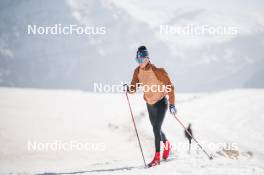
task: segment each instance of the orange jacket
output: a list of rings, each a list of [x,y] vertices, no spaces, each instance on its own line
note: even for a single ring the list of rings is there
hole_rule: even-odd
[[[167,73],[164,68],[158,68],[154,65],[150,63],[147,65],[146,65],[145,69],[147,69],[151,68],[159,81],[161,81],[164,85],[168,86],[167,85],[171,87],[171,91],[169,93],[168,91],[169,100],[169,104],[175,104],[175,90],[174,86],[171,81]],[[130,91],[128,92],[132,93],[136,92],[137,86],[138,88],[137,83],[140,83],[138,77],[138,75],[140,67],[138,66],[134,71],[134,72],[130,87]]]

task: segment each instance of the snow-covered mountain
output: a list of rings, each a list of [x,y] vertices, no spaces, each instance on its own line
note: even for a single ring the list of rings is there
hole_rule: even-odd
[[[177,93],[178,118],[185,124],[192,123],[193,133],[196,138],[208,152],[213,154],[215,158],[211,162],[193,142],[191,154],[187,154],[188,142],[184,137],[183,130],[174,118],[167,112],[163,125],[163,130],[172,144],[174,159],[157,167],[146,169],[142,168],[143,163],[125,96],[121,94],[98,94],[74,90],[43,90],[7,88],[0,88],[0,174],[42,174],[46,173],[87,174],[114,174],[118,175],[131,174],[219,174],[244,175],[255,174],[259,175],[264,173],[263,124],[264,120],[263,109],[264,91],[256,89],[243,90],[239,89],[212,93]],[[148,118],[145,104],[141,94],[129,96],[137,125],[146,160],[150,161],[154,152],[152,128]],[[88,144],[88,150],[81,147],[74,147],[70,150],[68,145],[65,150],[58,147],[42,146],[49,143],[53,144],[57,142],[68,144],[72,142],[84,144]],[[29,149],[29,143],[39,145],[37,150]],[[130,170],[130,167],[139,167]]]
[[[183,91],[216,90],[237,87],[264,87],[261,77],[263,70],[263,62],[264,58],[263,51],[264,36],[263,27],[264,23],[262,6],[263,2],[259,0],[238,2],[222,1],[218,3],[207,3],[207,1],[191,2],[186,2],[170,0],[155,2],[148,0],[143,2],[139,0],[132,1],[110,0],[76,0],[36,1],[32,0],[26,1],[15,1],[1,0],[0,5],[0,86],[79,89],[92,90],[93,82],[112,83],[117,83],[130,80],[132,72],[136,64],[134,59],[136,50],[139,45],[144,44],[149,48],[152,62],[162,67],[166,67],[176,85],[178,90]],[[232,36],[199,36],[161,35],[159,29],[160,25],[183,26],[188,24],[216,26],[218,25],[239,27],[239,34]],[[56,24],[68,25],[72,24],[77,25],[104,26],[107,34],[90,36],[76,35],[27,35],[27,25],[52,26]]]

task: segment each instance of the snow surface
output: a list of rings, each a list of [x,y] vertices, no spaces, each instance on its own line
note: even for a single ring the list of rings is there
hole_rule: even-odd
[[[87,174],[197,174],[264,174],[263,156],[264,148],[263,130],[264,116],[264,89],[239,89],[217,92],[193,94],[189,93],[177,93],[177,101],[178,115],[185,124],[192,123],[194,135],[202,144],[208,152],[213,154],[215,158],[211,162],[193,142],[191,154],[187,153],[188,148],[187,141],[184,137],[182,128],[171,115],[167,114],[162,128],[173,145],[173,160],[162,164],[157,167],[146,169],[142,168],[143,163],[124,94],[98,94],[74,90],[45,90],[6,88],[0,88],[0,174],[46,174],[50,173]],[[140,137],[147,162],[151,160],[154,152],[153,136],[144,101],[141,94],[129,95],[137,124]],[[52,150],[44,151],[36,151],[28,150],[28,141],[45,142],[52,142],[57,140],[68,142],[72,141],[87,142],[102,146],[100,150],[88,150],[56,151]],[[210,147],[211,143],[235,144],[235,147],[228,151],[223,151],[221,147]],[[139,167],[131,170],[121,169],[126,167]]]

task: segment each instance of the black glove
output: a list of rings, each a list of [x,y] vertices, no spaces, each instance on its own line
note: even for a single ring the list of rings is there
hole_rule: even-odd
[[[129,86],[127,84],[123,84],[123,92],[127,92],[125,93],[129,92]]]

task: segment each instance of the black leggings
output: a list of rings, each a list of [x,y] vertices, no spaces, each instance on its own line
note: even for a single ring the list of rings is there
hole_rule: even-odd
[[[167,140],[165,134],[162,132],[161,127],[167,110],[168,106],[167,98],[165,96],[164,98],[152,105],[151,105],[147,103],[147,107],[149,115],[150,121],[152,125],[155,138],[155,146],[156,152],[160,152],[160,141],[162,141],[165,143]]]

